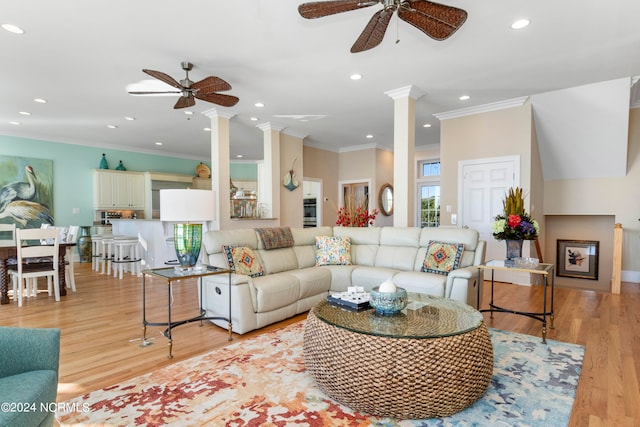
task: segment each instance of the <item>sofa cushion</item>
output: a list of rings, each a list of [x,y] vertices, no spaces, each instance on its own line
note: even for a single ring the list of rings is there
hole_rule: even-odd
[[[303,299],[312,296],[328,292],[331,284],[331,272],[326,268],[314,267],[295,270],[292,270],[286,273],[298,278],[300,292],[299,299]]]
[[[356,266],[352,272],[351,277],[351,285],[364,287],[367,291],[374,287],[388,280],[390,280],[400,271],[393,269],[377,267],[360,266]]]
[[[246,246],[237,246],[223,245],[222,247],[226,257],[229,269],[233,272],[239,274],[247,275],[251,277],[255,277],[262,276],[264,273],[262,266],[252,249]]]
[[[298,268],[304,268],[316,266],[315,236],[330,236],[334,233],[332,227],[325,226],[323,227],[295,228],[291,229],[294,239],[294,247],[293,247],[298,263]]]
[[[447,277],[439,274],[426,273],[417,271],[402,271],[393,276],[393,281],[397,286],[402,287],[409,292],[423,293],[440,297],[445,297],[445,290]]]
[[[333,230],[333,236],[348,237],[351,239],[351,259],[353,264],[368,266],[374,266],[377,252],[379,247],[381,227],[344,227],[336,226]]]
[[[400,270],[412,270],[418,249],[417,247],[391,246],[380,246],[376,254],[375,263],[375,267],[382,267]]]
[[[351,259],[351,243],[349,237],[321,236],[316,236],[316,266],[331,265],[348,265],[352,264]]]
[[[426,272],[446,275],[451,271],[459,267],[460,261],[464,248],[464,243],[450,243],[435,241],[430,241],[428,244],[426,253],[421,271]]]
[[[286,273],[278,273],[274,274],[269,274],[252,279],[252,285],[255,291],[256,303],[256,313],[263,313],[278,309],[291,304],[295,305],[299,298],[300,292],[298,279],[293,275]]]
[[[292,246],[287,248],[274,249],[270,250],[258,249],[257,252],[261,260],[265,274],[271,274],[298,269],[298,259]]]

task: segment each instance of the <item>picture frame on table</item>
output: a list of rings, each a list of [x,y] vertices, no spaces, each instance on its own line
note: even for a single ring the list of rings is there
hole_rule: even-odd
[[[598,280],[599,250],[599,241],[579,240],[566,240],[558,239],[557,244],[556,277],[568,277],[594,280]]]

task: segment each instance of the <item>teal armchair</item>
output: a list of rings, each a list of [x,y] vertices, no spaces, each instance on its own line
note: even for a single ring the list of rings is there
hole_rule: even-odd
[[[53,426],[55,418],[55,405],[57,393],[59,364],[60,340],[60,329],[47,329],[0,327],[0,426],[22,427],[47,426]]]

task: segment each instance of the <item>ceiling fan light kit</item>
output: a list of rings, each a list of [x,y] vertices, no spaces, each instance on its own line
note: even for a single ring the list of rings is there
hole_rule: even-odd
[[[209,76],[195,83],[189,79],[189,73],[193,68],[193,64],[185,61],[181,63],[181,67],[185,71],[186,75],[184,79],[177,81],[169,75],[162,72],[143,68],[143,72],[177,89],[178,90],[156,92],[140,91],[130,91],[129,94],[136,95],[155,95],[161,93],[180,93],[180,97],[174,106],[174,109],[178,109],[191,107],[195,105],[195,99],[201,100],[227,107],[234,106],[239,100],[237,97],[229,95],[217,93],[230,90],[231,86],[227,81],[215,76]]]
[[[332,0],[328,1],[312,2],[301,4],[298,8],[299,14],[304,18],[313,19],[380,4],[384,7],[375,13],[350,50],[354,53],[361,52],[378,46],[382,41],[387,28],[394,13],[402,20],[410,24],[435,40],[444,40],[448,38],[463,25],[467,18],[467,12],[461,9],[425,0],[381,0],[371,1],[349,0]]]

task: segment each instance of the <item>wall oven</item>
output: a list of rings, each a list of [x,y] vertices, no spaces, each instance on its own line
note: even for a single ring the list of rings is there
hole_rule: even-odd
[[[317,198],[304,198],[303,225],[304,228],[315,227],[317,226]]]

